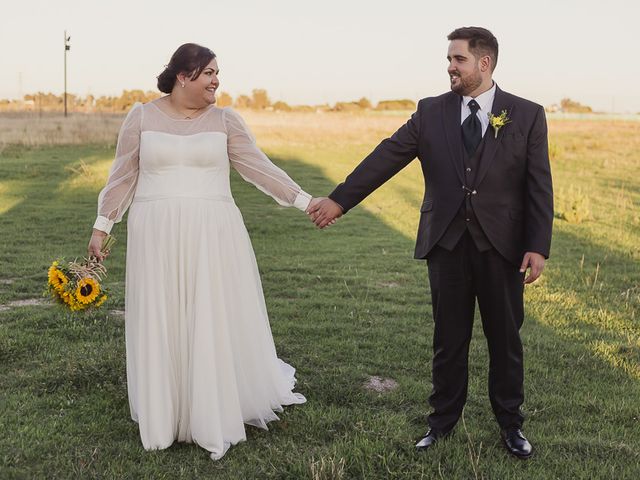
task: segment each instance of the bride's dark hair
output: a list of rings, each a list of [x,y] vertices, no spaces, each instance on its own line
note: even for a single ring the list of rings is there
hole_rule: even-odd
[[[169,63],[161,74],[157,78],[157,85],[159,90],[164,93],[171,93],[174,87],[176,80],[176,76],[180,73],[186,73],[189,78],[193,81],[199,76],[202,71],[216,56],[214,52],[207,48],[194,43],[187,43],[180,46],[173,54]]]

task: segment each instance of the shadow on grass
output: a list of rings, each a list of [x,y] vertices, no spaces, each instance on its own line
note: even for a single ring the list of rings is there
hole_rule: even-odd
[[[280,356],[298,368],[298,389],[308,397],[307,405],[286,409],[269,433],[248,428],[248,442],[233,448],[222,461],[214,463],[196,446],[175,445],[165,452],[143,452],[135,423],[130,420],[126,395],[123,321],[104,313],[91,320],[69,320],[57,310],[32,307],[0,312],[0,361],[9,366],[0,373],[3,400],[0,404],[3,432],[15,432],[0,439],[3,461],[0,476],[89,476],[181,478],[214,474],[219,478],[311,478],[312,465],[320,461],[336,466],[345,458],[344,478],[456,478],[478,476],[498,478],[610,477],[612,473],[623,479],[637,467],[639,382],[595,353],[593,345],[603,330],[585,323],[562,322],[561,315],[589,314],[592,308],[576,289],[577,307],[569,309],[545,305],[545,292],[571,291],[571,285],[554,286],[574,263],[576,254],[562,249],[578,240],[558,232],[547,286],[534,287],[523,331],[526,356],[527,430],[537,446],[537,457],[527,463],[515,463],[502,452],[486,393],[487,353],[480,327],[475,329],[470,356],[470,388],[464,423],[450,440],[425,456],[416,456],[411,442],[425,430],[430,377],[432,324],[425,262],[412,261],[414,239],[393,229],[362,208],[356,208],[330,229],[317,232],[301,212],[281,207],[233,174],[232,187],[256,250],[276,345]],[[105,160],[112,153],[100,147],[64,147],[38,150],[16,150],[0,168],[21,182],[22,201],[0,216],[0,229],[8,240],[0,258],[2,278],[16,278],[15,284],[3,285],[0,298],[40,296],[47,263],[56,255],[83,253],[94,217],[97,188],[77,188],[67,193],[57,191],[73,174],[64,168],[85,159],[89,163]],[[274,159],[310,193],[326,194],[334,187],[318,169],[298,159]],[[122,306],[125,242],[121,241],[111,257],[109,282],[116,283],[116,305]],[[394,378],[401,386],[388,394],[369,393],[362,386],[370,374]],[[594,256],[623,261],[615,252],[586,243]],[[114,229],[117,238],[126,239],[125,222]],[[20,173],[20,168],[37,172],[30,177]],[[397,213],[418,216],[418,211]],[[615,333],[610,341],[621,341]]]

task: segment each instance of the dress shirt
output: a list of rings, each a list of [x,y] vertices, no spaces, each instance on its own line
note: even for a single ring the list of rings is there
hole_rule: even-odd
[[[488,115],[491,111],[495,97],[496,85],[494,81],[492,88],[474,98],[470,96],[463,96],[461,104],[461,118],[460,123],[464,122],[467,116],[471,114],[471,110],[469,109],[468,104],[471,100],[475,100],[478,104],[480,108],[477,112],[477,115],[481,123],[482,129],[483,138],[489,125],[489,120]]]

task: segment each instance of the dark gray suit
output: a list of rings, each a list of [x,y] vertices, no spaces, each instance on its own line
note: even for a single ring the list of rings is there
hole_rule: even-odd
[[[430,418],[431,427],[441,430],[451,429],[461,413],[466,397],[467,356],[476,298],[479,305],[490,354],[489,392],[495,414],[502,427],[521,425],[523,419],[520,409],[523,399],[522,349],[519,332],[523,319],[523,276],[518,270],[525,252],[535,252],[549,258],[553,215],[553,199],[545,114],[541,106],[496,88],[492,111],[495,116],[505,109],[511,122],[501,128],[496,139],[492,126],[488,127],[471,169],[463,147],[460,123],[461,97],[453,92],[420,100],[416,111],[405,125],[378,145],[329,196],[347,212],[414,159],[419,158],[424,176],[425,190],[415,250],[415,258],[428,260],[435,321],[433,375],[434,390],[430,398],[434,411]],[[462,236],[452,231],[460,228],[460,220],[469,222]]]

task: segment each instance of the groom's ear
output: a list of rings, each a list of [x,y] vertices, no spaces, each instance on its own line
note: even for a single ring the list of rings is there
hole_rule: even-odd
[[[484,55],[486,56],[481,57],[479,62],[480,70],[483,72],[490,72],[492,67],[491,63],[492,61],[490,56],[488,55]]]

